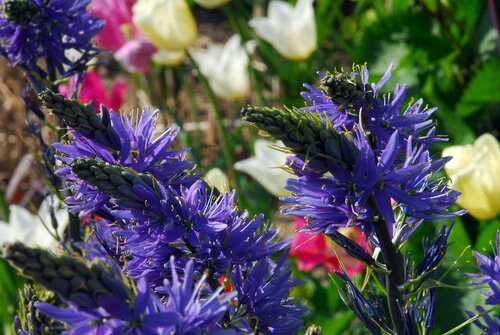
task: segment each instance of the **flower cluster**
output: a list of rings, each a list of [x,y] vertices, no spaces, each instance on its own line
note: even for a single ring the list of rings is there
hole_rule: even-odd
[[[95,17],[91,16],[85,10],[91,0],[77,1],[53,0],[44,1],[40,0],[2,0],[0,6],[0,53],[9,60],[10,65],[19,65],[28,70],[34,71],[44,78],[50,76],[52,81],[56,71],[63,76],[68,76],[74,73],[81,73],[86,67],[88,62],[97,55],[98,51],[93,45],[92,38],[104,27],[104,22]],[[39,61],[44,59],[46,68],[42,69]]]
[[[22,270],[25,275],[37,281],[46,287],[56,292],[67,307],[58,307],[42,301],[35,302],[36,309],[45,315],[67,325],[71,329],[64,334],[169,334],[175,331],[176,334],[209,334],[218,328],[217,323],[228,309],[228,301],[234,297],[235,293],[222,293],[222,287],[212,292],[205,291],[206,275],[193,287],[194,273],[192,260],[182,270],[184,281],[180,281],[173,257],[170,263],[172,274],[172,281],[165,280],[159,290],[166,291],[166,300],[162,301],[142,278],[137,283],[137,293],[133,292],[121,276],[116,268],[105,268],[101,263],[95,263],[89,266],[83,261],[67,256],[56,256],[39,249],[30,249],[20,244],[12,244],[5,249],[5,257]],[[51,333],[63,328],[59,322],[48,326]],[[16,329],[22,334],[27,334],[26,329]]]
[[[221,194],[208,188],[185,157],[186,150],[175,150],[171,148],[179,129],[169,128],[159,135],[155,134],[155,114],[144,108],[141,115],[120,115],[102,106],[98,115],[93,107],[45,90],[39,96],[45,106],[62,119],[71,129],[71,141],[53,145],[60,152],[57,174],[64,177],[72,195],[66,198],[70,211],[92,216],[87,222],[93,230],[84,243],[77,244],[91,262],[90,273],[82,261],[66,256],[61,259],[36,249],[25,249],[17,245],[8,247],[7,258],[27,275],[59,294],[66,307],[38,304],[41,312],[66,325],[72,335],[92,330],[98,334],[118,333],[123,334],[211,334],[219,333],[246,334],[258,332],[266,334],[295,334],[302,326],[301,318],[305,310],[289,297],[290,290],[299,283],[292,279],[288,261],[288,241],[277,241],[277,232],[266,224],[262,215],[251,217],[234,205],[235,192]],[[26,265],[21,261],[28,258],[37,260],[54,259],[55,275],[71,282],[69,290],[48,280],[46,270],[39,274],[37,265]],[[92,275],[105,282],[96,286],[74,285],[82,277],[83,282],[93,282]],[[137,293],[133,293],[120,276],[120,272],[137,284]],[[99,264],[105,264],[115,271],[103,280]],[[276,261],[272,260],[279,254],[283,255]],[[65,266],[74,270],[65,272]]]
[[[429,145],[441,139],[435,135],[434,121],[428,119],[435,109],[422,109],[423,103],[420,99],[401,112],[407,89],[398,85],[393,93],[379,98],[380,87],[390,78],[390,68],[378,83],[369,85],[367,67],[357,66],[351,73],[339,72],[322,74],[320,90],[306,84],[308,90],[302,94],[308,105],[300,110],[292,110],[297,122],[301,124],[299,138],[283,142],[298,155],[289,160],[289,166],[299,178],[289,180],[287,187],[294,195],[283,200],[291,205],[283,213],[304,217],[308,222],[307,229],[326,233],[350,225],[359,226],[369,237],[373,236],[375,221],[385,222],[391,236],[400,235],[400,239],[406,239],[423,219],[435,219],[455,216],[460,213],[446,211],[454,203],[459,193],[448,189],[442,180],[431,179],[449,159],[432,159],[428,149]],[[256,118],[266,117],[269,113],[279,127],[283,114],[263,109],[248,112],[247,120],[259,123]],[[269,125],[271,135],[281,138],[286,124],[280,129]],[[301,118],[305,118],[304,113],[308,114],[310,133]],[[407,224],[399,226],[398,216],[405,216]]]
[[[398,85],[392,93],[381,96],[380,90],[390,77],[390,67],[378,83],[369,84],[367,66],[354,66],[352,72],[338,71],[320,74],[321,84],[319,88],[306,84],[307,91],[301,93],[307,104],[302,108],[245,108],[242,113],[244,118],[277,139],[281,140],[293,156],[288,157],[287,165],[297,178],[288,180],[286,187],[293,195],[282,198],[287,204],[282,213],[305,218],[306,223],[299,231],[324,234],[343,247],[347,253],[385,275],[377,278],[386,289],[390,323],[378,300],[376,291],[369,288],[362,293],[342,271],[339,275],[346,283],[348,289],[343,295],[348,306],[354,310],[373,334],[378,334],[383,330],[400,334],[412,333],[418,329],[429,329],[432,322],[432,307],[435,295],[434,289],[419,289],[423,282],[431,278],[446,252],[451,229],[443,228],[435,240],[424,242],[424,258],[416,265],[399,251],[403,243],[425,219],[441,219],[461,214],[465,211],[451,212],[447,209],[456,201],[459,193],[448,188],[445,179],[435,177],[449,159],[432,157],[428,148],[435,142],[444,140],[435,134],[435,123],[430,117],[435,110],[424,108],[421,99],[411,103],[403,110],[407,87]],[[383,263],[373,257],[363,247],[339,233],[339,228],[359,227],[375,247],[379,247],[383,258]]]

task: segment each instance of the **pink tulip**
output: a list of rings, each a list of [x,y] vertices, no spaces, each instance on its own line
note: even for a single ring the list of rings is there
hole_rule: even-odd
[[[122,104],[127,87],[126,81],[120,80],[113,82],[109,96],[107,93],[103,82],[99,75],[94,71],[88,71],[84,76],[78,98],[78,100],[85,103],[93,102],[94,108],[98,111],[101,104],[116,111],[118,111]],[[71,78],[69,85],[63,85],[59,86],[59,92],[65,96],[68,97],[72,95],[75,78]]]
[[[365,265],[362,262],[348,255],[346,251],[323,234],[310,234],[302,232],[298,232],[293,238],[291,248],[290,255],[296,257],[298,269],[302,271],[310,271],[316,267],[321,266],[330,272],[341,271],[341,263],[349,277],[350,277],[362,271]],[[371,253],[370,249],[361,230],[355,227],[340,228],[338,231],[351,239],[363,247],[369,253]],[[295,218],[295,228],[298,229],[303,227],[306,223],[304,219],[300,218]]]
[[[150,67],[152,56],[156,51],[155,47],[141,34],[132,21],[132,10],[135,0],[92,0],[89,7],[90,13],[104,20],[106,24],[102,31],[96,36],[96,40],[105,48],[113,52],[115,57],[128,71],[133,72],[146,73]]]

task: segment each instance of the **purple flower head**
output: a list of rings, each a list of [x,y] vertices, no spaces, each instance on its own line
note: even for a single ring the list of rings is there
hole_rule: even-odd
[[[478,263],[479,274],[469,274],[469,276],[475,280],[472,283],[473,286],[477,286],[485,284],[488,285],[489,290],[483,290],[482,292],[486,299],[485,304],[492,306],[497,310],[500,305],[500,231],[497,231],[496,236],[496,248],[494,245],[494,256],[492,257],[487,256],[475,251],[474,256]],[[487,334],[492,335],[500,334],[500,318],[496,315],[491,315],[485,314],[478,320],[473,323]],[[476,306],[477,314],[485,313],[484,307]],[[472,317],[476,314],[470,311],[466,311],[469,317]]]
[[[492,291],[483,291],[483,294],[487,297],[486,304],[491,305],[500,305],[500,231],[497,231],[496,236],[496,247],[493,257],[489,257],[478,252],[474,252],[474,255],[478,263],[478,268],[481,274],[470,274],[469,276],[475,279],[473,285],[487,284]]]
[[[166,308],[169,312],[176,313],[179,317],[174,327],[176,334],[192,335],[199,334],[222,334],[220,322],[226,311],[230,301],[235,295],[231,293],[225,294],[221,294],[222,286],[212,293],[205,288],[207,277],[204,275],[195,285],[194,278],[194,265],[193,261],[189,261],[183,271],[183,280],[180,279],[175,267],[174,259],[172,258],[170,262],[172,277],[171,281],[165,280],[164,285],[156,289],[160,292],[169,296],[165,304]]]
[[[308,161],[301,156],[289,160],[289,166],[299,178],[289,180],[286,188],[292,192],[292,196],[282,199],[290,205],[283,209],[283,213],[306,218],[308,224],[302,229],[317,232],[331,233],[340,227],[358,225],[372,239],[375,224],[385,224],[391,236],[397,236],[398,243],[407,239],[423,220],[445,218],[460,215],[463,211],[449,212],[448,208],[456,201],[459,193],[446,188],[445,180],[434,178],[449,159],[432,159],[428,150],[430,144],[440,140],[435,134],[434,121],[429,119],[434,110],[421,110],[422,101],[411,104],[402,112],[402,107],[406,92],[406,87],[397,86],[393,93],[383,97],[379,96],[380,87],[390,78],[390,67],[378,84],[368,84],[368,72],[365,66],[357,66],[351,73],[341,72],[323,74],[321,88],[317,89],[307,86],[309,91],[302,94],[308,104],[302,111],[320,115],[324,122],[324,132],[332,126],[341,141],[332,142],[320,156]],[[318,164],[319,159],[323,160],[323,165]]]
[[[63,308],[44,303],[37,303],[36,306],[42,313],[68,325],[69,329],[61,334],[73,335],[82,334],[96,334],[109,335],[113,334],[148,335],[164,335],[169,334],[168,330],[171,329],[178,319],[177,313],[167,310],[156,295],[148,288],[144,280],[140,280],[137,285],[137,296],[134,297],[132,303],[118,299],[112,296],[105,296],[100,301],[101,306],[91,310],[87,309],[82,309],[70,302],[68,308]]]
[[[450,243],[448,243],[448,238],[451,232],[453,226],[451,224],[446,230],[446,226],[443,226],[439,233],[438,237],[432,242],[426,239],[423,240],[423,244],[424,254],[423,258],[420,263],[415,266],[414,273],[414,277],[423,276],[427,276],[438,267],[445,255],[448,247]]]
[[[473,323],[479,328],[487,335],[496,335],[500,334],[500,317],[496,315],[485,314],[479,320],[475,320]],[[486,311],[480,306],[476,306],[477,314],[485,313]],[[466,312],[469,317],[474,317],[475,315],[473,312],[467,311]]]
[[[161,182],[177,188],[180,184],[190,185],[193,181],[193,177],[189,177],[190,162],[184,158],[184,150],[174,150],[170,148],[180,130],[175,127],[169,128],[156,138],[154,130],[155,120],[158,113],[145,108],[140,116],[136,113],[129,117],[125,115],[120,116],[113,111],[110,111],[110,124],[120,139],[117,148],[107,146],[97,138],[86,136],[74,130],[74,140],[69,144],[57,143],[53,145],[61,154],[58,158],[63,162],[63,166],[55,172],[59,175],[66,177],[68,181],[68,187],[72,189],[74,195],[66,199],[70,209],[74,211],[95,212],[99,211],[109,213],[111,210],[109,202],[109,196],[88,183],[79,179],[71,170],[70,165],[77,159],[86,158],[93,158],[111,164],[119,164],[140,173],[148,173]]]
[[[341,278],[346,284],[347,292],[339,291],[341,297],[345,304],[352,310],[353,310],[372,334],[377,335],[381,334],[382,329],[388,331],[385,313],[380,301],[377,295],[371,292],[365,291],[365,295],[368,295],[369,297],[364,296],[353,283],[345,273],[337,272],[335,274]]]
[[[309,90],[301,93],[308,106],[302,110],[319,114],[329,119],[335,129],[341,131],[345,129],[351,131],[359,127],[374,140],[376,150],[382,150],[386,145],[394,132],[398,131],[400,139],[400,145],[404,146],[405,140],[411,136],[415,137],[434,128],[435,122],[428,118],[437,110],[434,108],[422,110],[423,101],[419,100],[411,104],[402,112],[403,103],[406,97],[407,87],[398,85],[391,94],[381,97],[379,95],[381,88],[390,78],[392,69],[392,64],[377,84],[368,83],[369,74],[366,65],[353,67],[353,72],[348,73],[343,71],[331,73],[321,74],[321,87],[317,89],[308,84],[304,86]],[[431,143],[439,139],[433,135],[426,137],[425,142]]]
[[[92,38],[104,27],[104,22],[95,17],[89,15],[86,10],[89,0],[76,1],[58,0],[1,0],[0,6],[0,53],[7,58],[11,66],[19,65],[25,68],[36,72],[43,77],[56,71],[63,76],[69,76],[74,73],[83,72],[91,59],[97,55],[98,51],[93,45]],[[47,69],[40,69],[39,59],[44,59]]]
[[[196,259],[196,269],[208,270],[214,280],[227,273],[235,264],[241,264],[261,259],[281,250],[287,245],[287,241],[276,242],[277,231],[268,228],[263,221],[263,216],[259,215],[253,218],[249,218],[247,213],[239,213],[234,204],[234,192],[216,196],[211,192],[207,192],[206,185],[198,180],[190,188],[181,187],[179,191],[171,189],[167,190],[161,202],[165,204],[164,208],[171,210],[160,224],[146,224],[135,219],[139,223],[118,234],[125,238],[122,250],[132,258],[125,265],[126,271],[133,279],[145,276],[150,284],[154,286],[161,285],[164,278],[169,278],[171,274],[167,265],[171,256],[179,257],[183,255]],[[137,215],[144,215],[143,211]]]
[[[302,169],[296,172],[299,178],[289,180],[286,188],[292,192],[293,196],[282,199],[291,205],[283,209],[283,213],[307,218],[308,224],[304,229],[329,233],[340,227],[351,225],[360,226],[369,237],[373,232],[372,224],[380,217],[384,220],[392,236],[398,231],[404,241],[421,221],[418,219],[436,219],[454,216],[462,212],[450,213],[446,209],[454,203],[459,193],[448,189],[441,180],[431,179],[442,167],[447,160],[443,159],[431,160],[428,153],[422,146],[415,147],[418,142],[410,137],[407,141],[406,149],[401,153],[399,143],[400,137],[398,131],[394,132],[387,143],[385,148],[377,154],[361,130],[353,134],[355,143],[359,150],[356,160],[351,164],[327,162],[329,172],[325,174],[305,173],[300,164],[290,167],[294,170]],[[396,226],[397,222],[395,214],[400,213],[413,220],[411,225]]]
[[[244,324],[238,326],[246,331],[252,332],[257,330],[265,334],[294,334],[298,332],[302,326],[302,321],[299,319],[305,314],[305,308],[297,305],[289,296],[290,290],[301,282],[290,278],[291,272],[286,258],[287,252],[285,252],[283,256],[275,263],[269,259],[263,259],[259,261],[238,266],[233,272],[231,278],[237,293],[237,305],[233,311],[232,319],[238,321],[241,317]],[[253,329],[254,326],[247,323],[251,318],[258,318],[257,329]]]

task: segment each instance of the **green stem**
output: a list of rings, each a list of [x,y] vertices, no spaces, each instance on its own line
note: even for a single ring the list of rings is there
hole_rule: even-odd
[[[232,7],[232,3],[224,5],[224,9],[228,17],[228,20],[231,27],[235,31],[240,35],[243,40],[247,40],[249,34],[244,30],[242,20],[235,15]],[[255,92],[257,97],[257,101],[259,105],[265,105],[265,101],[263,97],[262,88],[258,79],[257,73],[253,67],[251,60],[251,56],[246,47],[243,46],[249,60],[248,70],[251,78],[252,79],[252,83],[255,88]]]
[[[391,318],[395,332],[399,335],[404,335],[405,325],[404,319],[402,312],[403,299],[398,287],[404,283],[404,267],[403,260],[392,242],[385,220],[379,218],[379,221],[374,223],[375,232],[379,241],[383,257],[387,267],[390,272],[386,277],[387,301]]]
[[[183,122],[181,118],[174,112],[173,113],[171,109],[166,103],[168,92],[168,88],[167,83],[165,79],[165,73],[162,71],[160,71],[160,90],[162,91],[157,94],[155,92],[151,77],[147,78],[144,84],[144,77],[140,77],[136,76],[135,81],[138,87],[141,87],[145,89],[153,104],[157,106],[160,110],[160,112],[164,119],[168,123],[171,119],[179,128],[179,138],[181,142],[184,147],[193,147],[189,137],[187,133],[183,127]],[[199,164],[198,159],[191,151],[191,159],[195,164]]]
[[[492,307],[492,308],[485,311],[475,316],[470,318],[457,326],[451,329],[442,335],[450,335],[454,333],[462,328],[466,326],[485,315],[495,310],[496,308],[497,307]]]
[[[201,120],[200,116],[200,112],[196,101],[196,97],[191,83],[189,79],[185,79],[183,84],[186,88],[187,93],[193,115],[193,120],[195,124],[200,124]],[[201,145],[203,136],[202,132],[200,128],[196,127],[194,130],[195,136],[194,134],[193,149],[193,155],[198,156],[201,163],[202,156],[201,149]]]
[[[229,177],[233,182],[233,186],[236,191],[236,197],[241,205],[241,190],[239,186],[239,180],[238,175],[234,167],[234,160],[229,140],[226,135],[226,130],[223,123],[223,113],[217,101],[214,93],[209,84],[207,79],[201,71],[197,63],[189,52],[186,52],[196,73],[205,91],[212,106],[212,109],[214,113],[216,125],[220,140],[227,169]]]

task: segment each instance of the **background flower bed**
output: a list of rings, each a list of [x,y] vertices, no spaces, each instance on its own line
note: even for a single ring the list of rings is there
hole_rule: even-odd
[[[368,62],[374,80],[382,75],[389,62],[395,63],[394,75],[388,87],[400,81],[410,85],[410,96],[421,97],[432,106],[438,106],[438,134],[448,133],[451,141],[436,149],[436,154],[447,145],[472,143],[474,139],[487,132],[498,138],[499,111],[498,76],[500,72],[498,53],[498,34],[494,27],[499,13],[482,1],[469,1],[457,6],[445,2],[405,1],[362,3],[318,1],[314,4],[319,47],[305,60],[291,61],[284,58],[267,42],[260,41],[255,54],[251,56],[254,71],[250,73],[252,80],[252,88],[240,102],[218,100],[227,125],[226,137],[236,161],[252,154],[255,132],[239,125],[239,109],[246,104],[273,105],[304,105],[299,96],[303,83],[315,83],[315,70],[330,70],[334,67],[349,66],[353,62]],[[199,164],[206,169],[220,166],[225,172],[230,168],[223,156],[212,105],[206,95],[189,62],[185,60],[175,68],[153,66],[149,74],[128,76],[119,71],[117,62],[97,67],[108,85],[116,79],[126,78],[129,86],[125,106],[153,104],[170,113],[165,118],[173,122],[181,121],[193,143],[193,150]],[[361,325],[344,306],[328,276],[321,271],[315,275],[297,272],[297,276],[305,280],[306,284],[296,289],[295,295],[303,299],[311,311],[304,322],[322,324],[324,333],[355,333]],[[246,40],[256,37],[248,23],[252,16],[265,14],[268,2],[234,1],[212,12],[195,6],[194,13],[200,33],[194,45],[199,48],[226,41],[236,30]],[[4,193],[19,159],[28,151],[28,146],[21,148],[21,141],[10,140],[14,135],[29,142],[29,137],[21,130],[25,112],[22,104],[12,93],[19,94],[20,74],[2,67],[3,88],[2,132],[8,140],[2,142],[10,156],[1,164],[3,176],[2,193]],[[454,241],[445,261],[445,267],[454,263],[469,245],[475,250],[489,249],[488,244],[500,224],[497,218],[480,221],[469,215],[453,219],[455,225],[450,240]],[[435,332],[439,334],[465,319],[464,309],[472,310],[480,297],[477,293],[451,289],[442,289],[438,301]],[[242,206],[255,213],[264,211],[271,219],[280,203],[251,178],[237,173],[231,180],[240,186]],[[0,304],[6,311],[0,313],[8,324],[17,298],[14,287],[20,283],[3,263],[2,281],[5,303]],[[466,250],[460,261],[461,266],[448,273],[446,283],[460,287],[465,286],[456,271],[471,272],[474,268],[471,262],[471,253]],[[407,247],[417,258],[421,256],[420,238],[434,235],[439,226],[424,224]],[[34,187],[36,179],[24,178],[17,199]],[[195,105],[200,113],[194,115]],[[168,96],[161,96],[166,89]],[[8,204],[4,199],[4,211]]]

